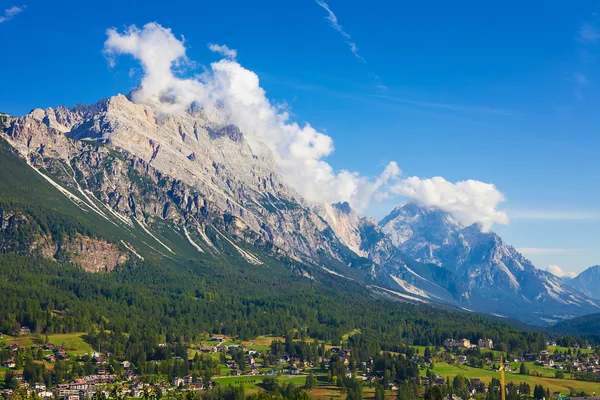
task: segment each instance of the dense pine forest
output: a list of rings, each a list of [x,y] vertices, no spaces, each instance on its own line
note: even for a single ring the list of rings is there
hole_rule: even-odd
[[[512,327],[504,323],[468,313],[459,313],[374,298],[358,284],[331,279],[326,285],[263,268],[234,268],[227,265],[205,264],[194,261],[180,267],[169,263],[162,264],[147,262],[124,266],[110,274],[89,274],[78,268],[34,257],[1,255],[0,263],[0,332],[12,332],[26,326],[41,334],[97,330],[104,330],[158,340],[168,335],[190,341],[204,334],[227,334],[244,339],[263,334],[285,334],[293,330],[309,338],[331,341],[339,340],[344,334],[360,328],[362,338],[372,349],[395,351],[402,345],[440,346],[447,337],[491,338],[512,353],[538,351],[546,346],[543,334]]]

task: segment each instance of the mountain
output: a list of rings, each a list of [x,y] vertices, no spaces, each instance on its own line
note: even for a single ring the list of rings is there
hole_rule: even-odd
[[[533,264],[512,247],[508,245],[494,232],[484,232],[479,225],[462,226],[447,213],[435,207],[426,207],[410,202],[395,208],[390,214],[380,221],[379,225],[392,241],[402,252],[420,262],[434,264],[453,273],[467,290],[459,303],[466,308],[525,320],[526,315],[540,323],[551,323],[576,316],[596,312],[600,309],[599,304],[565,284],[558,278],[547,272],[535,268]]]
[[[324,263],[345,265],[357,256],[339,242],[325,222],[309,209],[305,201],[277,173],[272,156],[256,156],[237,127],[218,123],[194,107],[178,115],[166,115],[160,112],[161,103],[157,100],[134,105],[127,97],[120,95],[103,100],[92,106],[62,107],[34,110],[25,116],[17,118],[4,116],[2,136],[41,177],[64,194],[71,202],[84,211],[128,230],[142,231],[150,239],[141,244],[141,250],[129,243],[122,243],[130,257],[149,248],[151,253],[164,257],[178,256],[169,242],[185,240],[194,248],[200,257],[219,257],[223,247],[234,247],[232,251],[252,265],[264,262],[246,246],[262,249],[273,256],[284,256],[303,263]],[[34,242],[48,241],[52,238],[35,237]]]
[[[592,344],[600,344],[600,313],[587,315],[561,322],[552,327],[551,330],[555,333],[561,335],[565,335],[580,336],[588,339]]]
[[[185,265],[189,260],[283,273],[282,267],[299,278],[319,283],[326,278],[361,284],[373,296],[408,302],[447,306],[545,324],[599,310],[597,304],[559,282],[553,275],[538,270],[494,233],[482,233],[477,226],[462,227],[440,210],[427,209],[412,203],[397,208],[379,224],[374,219],[358,215],[348,203],[309,204],[279,175],[273,155],[265,147],[255,152],[237,126],[223,123],[194,105],[182,113],[169,114],[162,113],[164,99],[150,99],[138,104],[120,94],[89,106],[36,109],[23,117],[0,116],[0,252],[21,255],[34,254],[47,259],[79,266],[89,272],[109,272],[137,262],[152,261]]]
[[[600,265],[595,265],[585,270],[575,277],[571,279],[565,280],[565,283],[580,292],[590,297],[595,299],[600,300]]]
[[[330,204],[321,204],[314,207],[315,211],[329,223],[333,230],[343,243],[358,254],[370,260],[368,274],[375,284],[383,285],[385,293],[405,299],[423,303],[438,302],[452,304],[456,303],[466,292],[457,278],[452,272],[427,262],[418,262],[400,250],[386,234],[373,218],[360,216],[346,203]]]

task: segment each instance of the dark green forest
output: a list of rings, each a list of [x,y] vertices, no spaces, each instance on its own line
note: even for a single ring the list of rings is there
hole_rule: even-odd
[[[109,274],[89,274],[78,268],[31,256],[6,255],[0,257],[0,331],[11,332],[23,325],[38,333],[55,333],[97,330],[109,330],[115,333],[129,333],[159,339],[169,335],[191,341],[203,333],[233,335],[245,340],[263,334],[285,334],[294,329],[307,337],[330,341],[340,340],[341,336],[355,329],[360,329],[362,338],[382,350],[396,351],[401,344],[439,346],[446,337],[465,337],[474,340],[481,337],[489,337],[512,353],[538,351],[546,347],[543,334],[515,328],[501,322],[468,313],[457,313],[429,307],[395,302],[373,297],[367,290],[355,283],[332,279],[324,284],[297,277],[291,273],[286,277],[281,274],[271,275],[267,271],[248,267],[236,268],[223,264],[190,262],[183,266],[145,262],[124,266]]]

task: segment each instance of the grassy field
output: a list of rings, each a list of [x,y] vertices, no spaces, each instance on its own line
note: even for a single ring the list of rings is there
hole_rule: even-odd
[[[552,391],[558,391],[562,394],[568,394],[572,391],[584,391],[591,394],[600,390],[600,384],[592,382],[577,381],[570,379],[556,379],[552,377],[539,377],[527,375],[521,375],[516,372],[506,372],[505,377],[507,382],[514,382],[516,383],[525,382],[529,383],[532,387],[538,383],[548,388]],[[500,374],[494,371],[470,367],[465,365],[449,365],[445,363],[437,363],[432,371],[445,378],[448,377],[452,378],[457,375],[462,375],[469,379],[478,378],[487,383],[493,378],[500,378]],[[424,376],[425,372],[423,369],[422,373]]]
[[[571,348],[559,346],[549,346],[548,345],[547,350],[550,354],[552,354],[557,350],[562,353],[566,352],[570,349],[572,353],[577,354],[578,350],[581,350],[582,355],[583,354],[591,354],[593,353],[593,349],[588,350],[587,348],[575,349],[577,348]]]
[[[48,335],[48,341],[57,346],[64,346],[68,354],[72,356],[80,356],[93,350],[90,345],[85,342],[83,338],[85,334],[84,332],[77,332],[79,333],[58,334]],[[4,340],[6,340],[7,345],[17,344],[20,346],[29,347],[35,344],[44,344],[45,336],[28,335],[22,336],[14,336],[4,335]]]
[[[285,338],[278,336],[258,336],[257,338],[247,341],[241,342],[250,349],[252,348],[258,351],[266,351],[270,349],[270,345],[272,341],[278,340],[284,342]]]
[[[332,398],[337,399],[346,399],[346,393],[342,392],[339,388],[332,386],[321,386],[309,391],[310,397],[316,399],[326,399],[328,400]],[[375,390],[373,388],[365,387],[363,391],[363,399],[374,399]],[[391,391],[386,391],[386,399],[392,400],[397,398],[397,392]]]
[[[215,382],[217,382],[222,385],[243,385],[245,389],[253,389],[254,387],[258,388],[257,385],[261,383],[267,376],[229,376],[227,377],[217,377],[213,378]],[[277,377],[280,383],[286,385],[290,383],[294,384],[298,386],[304,386],[306,379],[306,375],[294,376],[282,375]]]

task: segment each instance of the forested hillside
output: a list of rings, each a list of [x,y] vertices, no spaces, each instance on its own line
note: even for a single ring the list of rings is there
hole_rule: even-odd
[[[235,268],[225,264],[191,262],[181,265],[170,263],[158,264],[147,262],[123,266],[114,272],[106,274],[89,274],[80,269],[33,257],[1,255],[0,263],[0,331],[10,332],[23,325],[41,333],[88,331],[92,328],[164,337],[167,333],[192,340],[202,333],[220,333],[249,338],[262,334],[285,334],[292,330],[300,330],[310,337],[328,340],[336,339],[355,329],[360,329],[364,337],[378,344],[382,349],[393,350],[403,343],[419,345],[441,345],[446,337],[493,338],[496,343],[502,343],[512,352],[536,351],[546,346],[542,334],[519,330],[503,323],[468,313],[459,313],[374,298],[358,284],[351,281],[331,278],[325,274],[318,277],[327,284],[316,284],[308,279],[298,277],[283,268]]]

